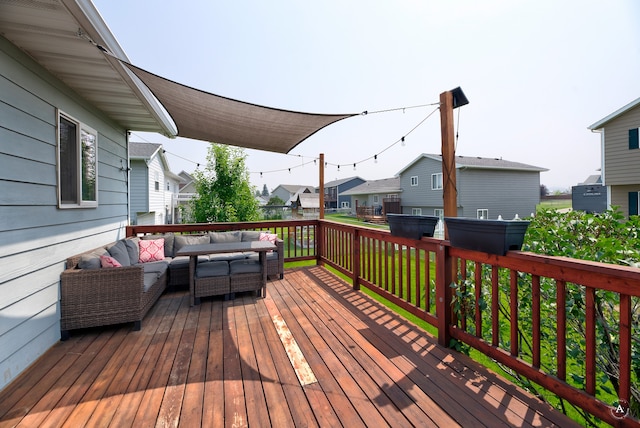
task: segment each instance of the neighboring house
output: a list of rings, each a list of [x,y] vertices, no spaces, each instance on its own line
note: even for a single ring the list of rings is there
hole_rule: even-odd
[[[171,172],[162,144],[132,142],[129,144],[130,174],[130,224],[145,225],[178,223],[179,213],[177,202],[182,177]]]
[[[351,208],[351,197],[347,195],[343,195],[343,192],[347,191],[365,182],[365,180],[359,177],[350,177],[325,183],[324,188],[324,204],[326,209]]]
[[[630,103],[588,127],[592,131],[601,133],[601,165],[602,185],[606,186],[608,199],[607,206],[618,206],[625,216],[636,215],[640,214],[640,167],[640,121],[640,98]]]
[[[540,173],[548,169],[495,158],[455,156],[458,217],[495,219],[500,216],[505,219],[514,218],[516,214],[521,218],[530,216],[535,211],[540,199]],[[443,189],[442,156],[435,154],[422,154],[399,172],[402,195],[402,211],[406,214],[443,216]]]
[[[399,205],[401,202],[400,195],[402,191],[400,184],[400,176],[396,177],[367,181],[349,190],[342,192],[341,196],[350,198],[351,213],[356,215],[356,210],[362,207],[369,207],[373,209],[373,214],[377,215],[378,211],[382,215],[388,213],[399,213]]]
[[[292,205],[292,211],[295,212],[297,211],[297,215],[305,219],[315,219],[319,218],[320,208],[319,193],[305,193],[303,192],[298,194],[296,201]]]
[[[274,189],[271,193],[271,197],[277,196],[286,203],[284,205],[291,205],[296,202],[298,195],[302,193],[315,193],[315,186],[289,185],[281,184]]]
[[[174,136],[177,132],[171,120],[146,87],[138,82],[117,60],[107,56],[84,37],[88,37],[121,58],[127,58],[92,3],[84,0],[63,0],[40,2],[17,0],[0,3],[0,366],[0,390],[15,379],[18,375],[60,339],[59,282],[67,257],[123,238],[128,220],[128,131],[159,132]]]

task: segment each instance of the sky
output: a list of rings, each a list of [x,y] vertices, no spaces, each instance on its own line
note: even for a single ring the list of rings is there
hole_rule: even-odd
[[[441,153],[440,116],[436,103],[441,93],[461,86],[470,103],[454,111],[457,155],[501,158],[549,169],[541,174],[541,184],[552,190],[566,190],[599,172],[601,157],[600,135],[586,128],[640,97],[640,3],[635,0],[488,0],[480,2],[476,0],[325,0],[320,2],[239,0],[186,0],[182,1],[92,0],[133,64],[169,79],[225,97],[276,108],[313,113],[369,113],[344,120],[323,129],[285,155],[245,149],[251,183],[260,191],[265,184],[270,192],[280,184],[319,185],[319,171],[313,160],[323,153],[326,161],[325,182],[357,176],[369,181],[392,177],[423,153]],[[172,172],[192,171],[205,165],[209,143],[181,138],[169,139],[159,134],[134,132],[130,140],[163,144]]]

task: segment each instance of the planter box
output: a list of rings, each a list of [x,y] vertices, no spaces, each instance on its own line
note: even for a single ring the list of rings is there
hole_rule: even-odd
[[[445,222],[447,227],[449,239],[452,246],[494,254],[505,255],[507,251],[521,249],[529,221],[519,220],[488,220],[465,218],[449,217],[445,217]]]
[[[434,216],[424,216],[400,214],[387,214],[387,219],[390,227],[391,235],[420,240],[424,236],[432,237],[439,218]]]

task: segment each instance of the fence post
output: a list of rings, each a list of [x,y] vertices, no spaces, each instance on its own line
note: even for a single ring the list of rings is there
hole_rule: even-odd
[[[441,346],[449,347],[451,339],[449,328],[452,321],[452,310],[451,306],[452,296],[452,290],[450,286],[454,281],[455,258],[449,257],[449,246],[440,243],[436,252],[436,310],[438,333],[438,341]]]
[[[353,233],[353,237],[352,254],[351,253],[352,261],[352,282],[353,290],[360,290],[360,286],[359,282],[361,261],[360,258],[361,257],[360,250],[360,234],[358,229],[356,228]]]
[[[324,229],[323,220],[317,220],[315,224],[315,242],[316,260],[316,264],[323,267],[322,257],[325,250],[324,247]]]

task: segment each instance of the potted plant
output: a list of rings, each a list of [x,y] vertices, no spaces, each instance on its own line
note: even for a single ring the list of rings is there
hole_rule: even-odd
[[[391,214],[387,214],[387,220],[389,224],[391,233],[393,235],[418,240],[425,236],[432,237],[439,218],[434,216],[411,215],[403,214]]]
[[[521,250],[526,231],[530,222],[523,220],[492,220],[452,217],[445,217],[445,221],[450,242],[452,246],[494,254],[505,255],[508,250]]]

